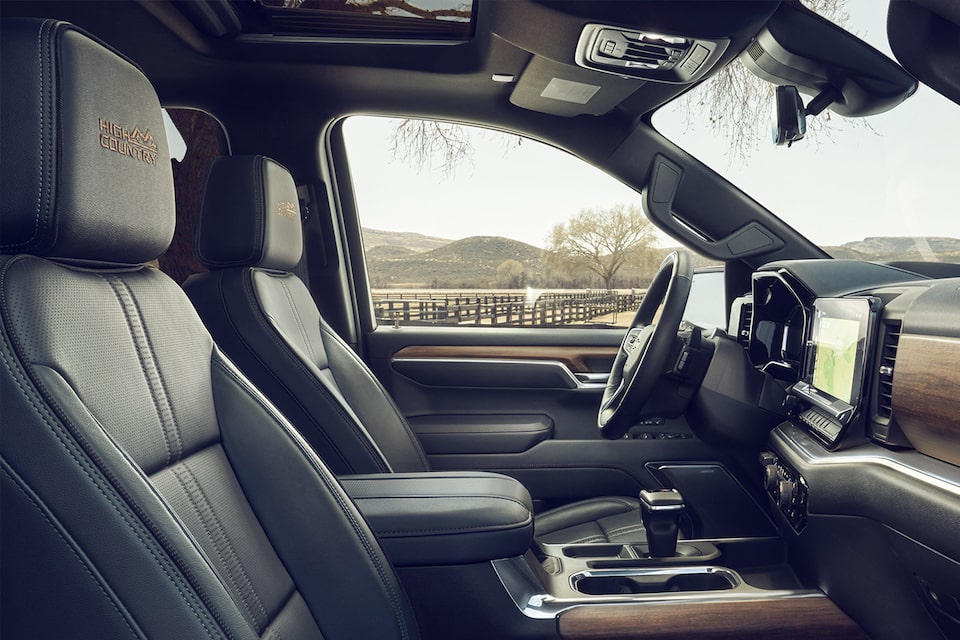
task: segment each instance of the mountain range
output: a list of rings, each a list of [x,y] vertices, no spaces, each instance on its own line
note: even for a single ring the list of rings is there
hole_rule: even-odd
[[[542,249],[523,242],[499,236],[476,236],[455,240],[408,232],[395,232],[364,228],[362,232],[369,274],[374,288],[399,287],[486,288],[499,286],[497,270],[505,260],[516,260],[524,266],[524,281],[537,285],[543,285],[545,275],[541,263]],[[960,239],[935,237],[869,237],[862,240],[824,248],[832,257],[873,261],[900,261],[923,260],[925,256],[933,256],[942,261],[960,263]],[[626,267],[617,275],[621,286],[641,286],[651,277],[650,266],[639,269],[631,265]],[[672,248],[656,249],[658,255],[652,264],[659,263],[660,254],[666,255]],[[716,263],[704,258],[695,260],[697,267]]]

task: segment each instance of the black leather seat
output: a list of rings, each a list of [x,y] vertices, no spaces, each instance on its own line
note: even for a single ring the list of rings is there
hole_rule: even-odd
[[[220,347],[294,424],[336,474],[429,471],[430,465],[417,439],[390,396],[366,365],[323,319],[305,284],[291,271],[299,261],[303,247],[296,187],[290,174],[276,162],[262,156],[221,157],[212,164],[205,187],[197,235],[196,256],[212,271],[191,276],[183,286]],[[569,504],[538,515],[534,526],[538,540],[549,543],[618,542],[645,542],[636,498],[604,497]]]
[[[166,250],[174,227],[173,185],[160,105],[150,84],[133,64],[66,24],[52,21],[4,21],[0,38],[0,132],[2,136],[0,250],[0,481],[2,516],[0,635],[6,638],[153,638],[416,639],[419,631],[406,596],[372,532],[330,472],[297,433],[219,352],[185,295],[164,273],[142,265]]]

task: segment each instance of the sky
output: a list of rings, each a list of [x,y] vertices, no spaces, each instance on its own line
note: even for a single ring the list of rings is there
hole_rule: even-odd
[[[960,207],[956,188],[960,175],[960,108],[924,86],[897,109],[869,118],[870,128],[845,126],[833,133],[831,140],[803,140],[788,149],[770,143],[766,122],[760,129],[764,138],[746,162],[730,158],[725,141],[703,126],[683,122],[679,114],[664,109],[653,121],[663,133],[722,174],[819,245],[836,245],[870,236],[930,235],[960,238]],[[394,124],[384,119],[362,117],[347,121],[346,140],[362,223],[367,227],[395,231],[410,231],[452,239],[478,235],[501,235],[543,247],[552,227],[588,207],[607,207],[615,203],[640,204],[640,195],[604,173],[559,150],[531,141],[510,145],[491,133],[470,136],[475,150],[473,162],[460,166],[454,175],[446,178],[439,169],[421,171],[394,159],[388,151]],[[885,4],[876,0],[846,0],[851,19],[846,27],[889,55],[885,35]],[[674,240],[661,236],[660,246],[677,245]]]

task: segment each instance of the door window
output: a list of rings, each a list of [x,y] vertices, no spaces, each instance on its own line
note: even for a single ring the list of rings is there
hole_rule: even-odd
[[[642,213],[640,193],[570,154],[534,140],[485,129],[442,122],[358,116],[345,121],[344,134],[360,219],[373,304],[378,322],[403,325],[553,327],[624,327],[630,322],[645,289],[662,259],[678,243],[660,233]]]

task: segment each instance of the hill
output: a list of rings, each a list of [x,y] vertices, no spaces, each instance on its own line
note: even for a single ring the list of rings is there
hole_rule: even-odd
[[[505,260],[512,259],[521,262],[531,278],[539,277],[541,249],[531,245],[504,237],[476,236],[447,243],[433,250],[404,255],[394,255],[382,250],[375,250],[367,255],[368,268],[375,287],[394,286],[466,287],[491,287],[496,285],[497,269]]]
[[[932,255],[941,261],[950,262],[960,262],[960,239],[943,237],[868,237],[863,240],[845,243],[837,247],[823,247],[834,258],[848,258],[883,262],[888,261],[904,261],[929,259]]]
[[[379,247],[387,247],[405,249],[414,252],[420,252],[432,250],[450,243],[452,240],[409,232],[397,232],[380,230],[369,228],[362,228],[364,250],[368,253],[372,249]]]
[[[524,282],[533,286],[564,286],[552,278],[546,278],[541,263],[541,248],[512,239],[490,236],[476,236],[454,241],[415,233],[392,232],[363,229],[368,268],[374,288],[397,287],[424,288],[483,288],[498,287],[497,268],[506,260],[517,260],[524,266]],[[880,262],[922,260],[924,256],[932,255],[943,261],[960,263],[960,239],[933,237],[869,237],[862,240],[824,248],[832,257]],[[654,249],[644,264],[628,263],[618,272],[616,287],[645,287],[660,261],[672,248]],[[568,283],[576,288],[597,286],[596,277],[586,273],[582,282]],[[695,255],[696,268],[720,263]]]

